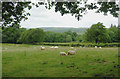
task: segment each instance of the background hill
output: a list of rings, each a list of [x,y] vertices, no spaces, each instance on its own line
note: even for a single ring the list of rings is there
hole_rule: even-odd
[[[88,28],[78,28],[66,27],[41,27],[41,29],[45,30],[43,31],[48,31],[57,32],[61,33],[69,31],[69,30],[73,32],[77,32],[79,34],[83,34],[86,30]]]

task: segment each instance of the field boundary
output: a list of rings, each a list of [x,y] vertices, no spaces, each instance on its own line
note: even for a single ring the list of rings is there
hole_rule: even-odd
[[[120,47],[120,44],[118,43],[98,43],[100,44],[94,43],[42,43],[44,44],[40,44],[43,45],[56,46],[69,46],[76,47],[80,46],[84,47],[84,46],[88,47],[92,47],[96,46],[101,47]]]

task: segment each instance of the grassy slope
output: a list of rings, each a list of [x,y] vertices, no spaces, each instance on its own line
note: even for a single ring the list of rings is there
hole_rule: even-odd
[[[116,67],[116,66],[118,63],[118,58],[117,56],[118,52],[118,48],[104,48],[100,49],[90,48],[76,48],[77,50],[77,54],[72,56],[66,56],[60,57],[59,54],[60,51],[65,51],[66,53],[69,49],[69,47],[59,47],[59,49],[50,49],[47,45],[46,49],[47,48],[46,50],[40,50],[40,46],[38,45],[29,45],[7,44],[3,44],[2,53],[2,60],[3,74],[2,72],[3,77],[84,77],[103,76],[118,76],[118,67]],[[115,69],[114,67],[115,66]]]
[[[66,32],[70,30],[73,32],[78,32],[76,33],[83,34],[86,30],[88,28],[70,28],[64,27],[66,28],[62,27],[41,27],[44,31],[48,31],[57,32],[61,33]]]

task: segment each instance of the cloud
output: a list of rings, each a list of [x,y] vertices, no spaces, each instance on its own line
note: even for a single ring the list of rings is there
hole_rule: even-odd
[[[108,16],[104,16],[103,14],[99,13],[95,13],[95,10],[88,11],[88,13],[82,17],[80,21],[79,21],[73,16],[70,15],[72,14],[66,14],[68,15],[61,16],[60,12],[55,12],[54,7],[50,10],[46,9],[43,4],[42,6],[41,4],[41,6],[37,8],[35,7],[34,7],[29,11],[31,15],[28,20],[24,21],[21,22],[21,26],[27,28],[32,28],[43,27],[43,26],[47,27],[51,26],[50,27],[54,26],[52,27],[62,27],[60,26],[67,27],[89,27],[93,24],[96,24],[98,22],[102,22],[106,27],[110,27],[111,24],[113,24],[117,25],[118,23],[118,19],[113,17],[113,16],[109,14]],[[26,11],[28,11],[27,9]]]

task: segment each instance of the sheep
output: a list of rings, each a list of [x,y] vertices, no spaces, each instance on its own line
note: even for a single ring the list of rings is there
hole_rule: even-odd
[[[87,48],[85,46],[82,48]]]
[[[101,47],[100,47],[98,48],[103,48]]]
[[[6,51],[8,48],[5,48]]]
[[[64,52],[60,52],[60,56],[65,56],[68,55]]]
[[[70,47],[72,49],[75,47]]]
[[[97,48],[97,46],[94,47]]]
[[[41,46],[41,50],[45,50],[45,47]]]
[[[76,49],[74,50],[70,50],[68,51],[68,55],[75,55],[76,53]]]
[[[82,46],[79,47],[82,48]]]
[[[54,46],[50,47],[52,49],[55,47],[52,47]]]
[[[53,47],[56,49],[58,49],[58,46]]]

